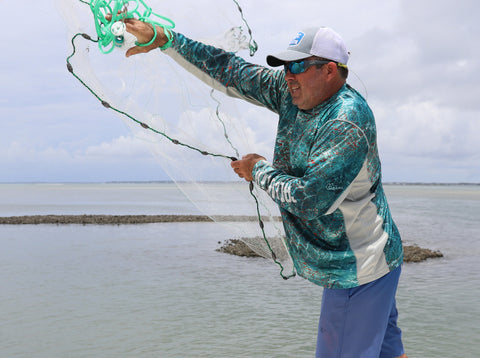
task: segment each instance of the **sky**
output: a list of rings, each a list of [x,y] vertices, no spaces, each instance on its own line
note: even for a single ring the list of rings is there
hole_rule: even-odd
[[[323,25],[331,27],[342,35],[351,54],[349,62],[350,73],[349,82],[365,95],[375,115],[384,182],[480,183],[480,64],[480,26],[477,18],[480,8],[478,1],[378,0],[330,2],[314,0],[277,1],[271,0],[239,0],[260,49],[252,60],[246,52],[241,55],[247,59],[265,66],[265,55],[284,50],[297,31],[306,26]],[[119,116],[107,110],[66,71],[65,59],[71,52],[69,33],[73,25],[62,17],[54,0],[0,0],[4,13],[3,30],[0,34],[2,46],[0,73],[0,182],[89,182],[170,180],[171,170],[164,166],[162,156],[151,149],[156,145],[140,139]],[[192,38],[201,38],[209,35],[209,29],[228,11],[228,18],[239,18],[235,6],[229,11],[225,0],[220,8],[218,0],[202,0],[181,5],[170,15],[177,23],[176,30]],[[252,150],[263,150],[270,154],[276,119],[255,106],[241,104],[239,108],[243,132],[253,141]],[[181,108],[170,106],[170,98],[185,96],[164,86],[165,95],[156,99],[157,103],[172,112],[182,112]],[[181,154],[177,156],[187,168],[194,163],[192,157]],[[147,2],[152,8],[173,11],[162,7],[164,2],[153,0]],[[108,56],[104,55],[112,73],[118,70]],[[175,151],[183,150],[168,148],[170,157],[176,157]],[[161,73],[151,77],[161,81]]]

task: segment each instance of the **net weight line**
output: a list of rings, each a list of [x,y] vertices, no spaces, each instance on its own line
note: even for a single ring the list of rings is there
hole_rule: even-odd
[[[195,151],[205,156],[209,156],[228,159],[232,161],[239,160],[235,157],[222,154],[214,153],[204,150],[198,148],[170,137],[165,133],[154,128],[134,117],[128,113],[113,106],[108,102],[100,97],[90,86],[77,75],[70,61],[76,53],[75,41],[79,36],[86,40],[96,43],[99,41],[94,39],[89,35],[85,33],[77,33],[72,37],[71,42],[73,50],[66,60],[67,64],[67,70],[93,95],[98,99],[105,108],[112,110],[117,113],[140,125],[143,129],[152,131],[152,132],[165,138],[172,143]],[[278,260],[266,236],[264,225],[261,215],[258,199],[253,191],[254,189],[254,184],[252,180],[249,184],[250,195],[254,198],[256,206],[256,210],[259,224],[263,238],[271,254],[272,259],[280,268],[280,275],[285,280],[295,276],[295,272],[289,275],[284,275],[284,267]]]
[[[119,109],[111,105],[110,103],[103,99],[89,86],[76,74],[70,61],[76,53],[75,39],[80,36],[87,40],[97,43],[99,41],[92,39],[90,35],[83,33],[77,33],[72,39],[71,43],[73,47],[73,51],[71,55],[67,57],[67,68],[70,73],[85,87],[98,99],[105,108],[110,109],[126,117],[140,125],[145,129],[153,132],[164,137],[168,140],[174,144],[186,147],[192,150],[195,150],[203,155],[207,155],[215,157],[221,157],[233,160],[237,158],[228,156],[221,154],[212,153],[192,146],[182,142],[176,139],[172,138],[165,133],[158,130],[139,120],[126,112]]]
[[[247,28],[249,35],[249,44],[250,56],[254,56],[254,55],[258,49],[258,46],[256,42],[253,38],[252,30],[251,29],[247,21],[244,16],[243,10],[239,4],[236,0],[233,0],[233,1],[237,7],[243,21]]]

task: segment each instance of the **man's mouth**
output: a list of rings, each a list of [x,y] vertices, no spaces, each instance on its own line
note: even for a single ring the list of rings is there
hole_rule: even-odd
[[[299,90],[300,90],[300,86],[298,85],[290,85],[290,91],[292,95],[295,93]]]

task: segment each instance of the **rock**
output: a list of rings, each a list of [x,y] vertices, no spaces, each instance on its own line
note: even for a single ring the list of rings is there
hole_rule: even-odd
[[[443,257],[442,253],[438,251],[433,251],[429,249],[421,248],[415,245],[410,246],[408,245],[404,245],[404,262],[421,262],[426,260],[429,258],[438,258]]]
[[[233,255],[245,257],[261,257],[257,253],[252,250],[246,243],[239,239],[232,239],[224,242],[222,246],[215,251],[226,253]],[[218,243],[221,244],[221,242]]]
[[[216,249],[216,251],[244,257],[261,257],[246,245],[242,240],[238,239],[229,239],[231,240],[226,240],[223,244],[220,242],[218,243],[223,245]],[[415,245],[404,245],[404,262],[421,262],[426,260],[429,258],[436,258],[443,257],[442,253],[438,251],[433,251],[429,249],[421,248]]]

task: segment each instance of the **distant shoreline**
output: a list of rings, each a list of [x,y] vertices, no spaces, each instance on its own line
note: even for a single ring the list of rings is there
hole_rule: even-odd
[[[407,182],[384,182],[383,185],[391,185],[412,186],[480,186],[480,183],[465,183],[461,182],[457,183],[437,183]]]
[[[173,184],[177,183],[182,184],[188,183],[190,182],[176,181],[109,181],[104,182],[0,182],[0,184],[21,184],[44,185],[66,185],[70,184],[74,185],[83,184],[104,184],[108,185],[109,184]],[[446,183],[438,182],[396,182],[393,181],[389,182],[382,182],[383,185],[421,186],[480,186],[480,183],[460,182]],[[232,181],[228,182],[224,181],[198,181],[198,183],[207,184],[241,184],[245,182],[239,181]]]

